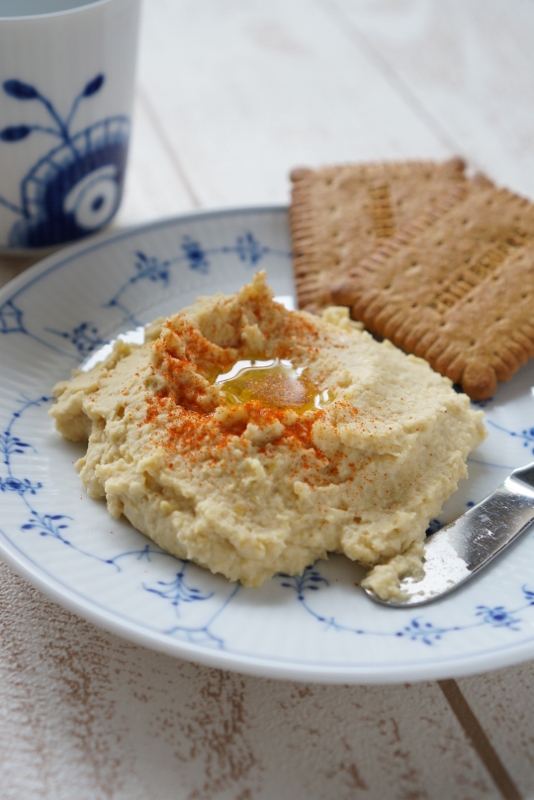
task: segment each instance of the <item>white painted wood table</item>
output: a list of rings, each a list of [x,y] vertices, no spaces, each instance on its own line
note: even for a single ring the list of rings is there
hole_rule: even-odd
[[[51,603],[2,565],[0,569],[0,796],[5,800],[100,800],[227,800],[334,799],[381,800],[534,798],[534,664],[528,663],[481,676],[413,685],[360,687],[293,684],[241,676],[193,665],[127,643],[84,622]],[[389,158],[439,158],[458,153],[503,184],[534,199],[534,4],[527,0],[294,0],[145,0],[133,141],[126,195],[117,225],[134,224],[194,209],[288,201],[288,171],[295,165]],[[0,279],[3,284],[29,264],[0,261]]]

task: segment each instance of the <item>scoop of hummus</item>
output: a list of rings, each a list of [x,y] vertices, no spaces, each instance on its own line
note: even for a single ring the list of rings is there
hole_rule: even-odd
[[[422,574],[423,543],[427,526],[466,474],[466,457],[485,437],[481,412],[472,411],[467,396],[454,392],[450,381],[434,372],[424,360],[403,353],[387,341],[379,343],[348,318],[346,309],[329,308],[323,319],[278,305],[261,272],[236,295],[200,297],[194,305],[147,328],[143,346],[118,341],[106,360],[53,388],[57,401],[50,412],[60,433],[69,440],[88,440],[87,454],[75,464],[91,498],[105,498],[112,517],[126,516],[132,525],[167,551],[248,586],[258,586],[277,572],[297,575],[316,560],[336,551],[370,569],[364,583],[384,599],[399,596],[399,577]]]

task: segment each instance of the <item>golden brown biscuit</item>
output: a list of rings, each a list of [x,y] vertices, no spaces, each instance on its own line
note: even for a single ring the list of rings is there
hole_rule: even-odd
[[[332,290],[334,301],[352,306],[353,317],[364,322],[369,330],[392,341],[403,350],[425,358],[433,368],[461,386],[472,399],[481,400],[493,395],[498,381],[508,380],[534,353],[534,204],[504,189],[498,189],[480,175],[474,180],[450,189],[432,208],[397,233],[382,247],[352,269],[350,279]]]
[[[424,162],[376,163],[328,167],[316,170],[304,169],[294,170],[291,175],[293,187],[290,215],[298,303],[300,308],[316,313],[332,303],[330,287],[347,276],[349,270],[412,219],[428,208],[451,186],[464,181],[464,163],[460,158],[455,158],[442,163]]]

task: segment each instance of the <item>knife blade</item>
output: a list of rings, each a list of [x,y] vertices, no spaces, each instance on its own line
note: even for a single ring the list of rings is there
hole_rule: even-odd
[[[368,596],[376,602],[389,607],[403,608],[423,605],[441,598],[460,587],[498,556],[534,522],[534,462],[512,472],[500,486],[483,500],[460,517],[427,537],[425,542],[424,577],[418,581],[409,575],[400,581],[400,588],[407,599],[382,600],[369,589],[365,589]]]

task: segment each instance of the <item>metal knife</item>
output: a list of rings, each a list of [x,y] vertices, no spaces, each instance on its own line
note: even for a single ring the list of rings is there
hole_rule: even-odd
[[[403,608],[426,604],[449,594],[475,575],[496,557],[534,522],[534,462],[524,467],[514,470],[499,487],[482,501],[453,522],[427,537],[425,544],[424,576],[420,581],[408,576],[400,581],[400,588],[407,595],[405,600],[381,600],[369,589],[364,590],[374,601],[386,606]]]

